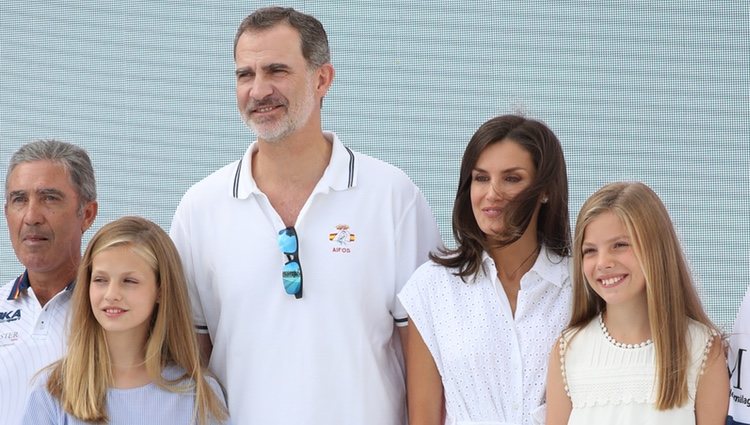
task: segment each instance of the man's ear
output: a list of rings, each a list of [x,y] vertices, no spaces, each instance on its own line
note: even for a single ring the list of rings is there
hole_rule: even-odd
[[[317,73],[316,86],[315,88],[321,98],[324,97],[331,86],[335,75],[335,71],[333,65],[329,63],[325,63],[315,72]]]
[[[84,233],[88,230],[93,223],[97,215],[98,211],[98,201],[91,201],[83,207],[82,213],[83,215],[83,219],[81,231]]]

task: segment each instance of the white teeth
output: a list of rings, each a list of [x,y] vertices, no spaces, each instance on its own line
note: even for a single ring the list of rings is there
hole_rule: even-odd
[[[601,280],[601,284],[606,287],[609,286],[614,285],[614,284],[619,282],[624,277],[620,276],[617,276],[619,277],[608,278],[610,279],[605,279]]]
[[[274,108],[272,107],[266,107],[264,108],[260,108],[255,111],[260,112],[262,113],[271,111]]]
[[[107,308],[109,309],[105,309],[105,312],[109,314],[118,314],[123,312],[123,310],[122,309],[114,308]]]

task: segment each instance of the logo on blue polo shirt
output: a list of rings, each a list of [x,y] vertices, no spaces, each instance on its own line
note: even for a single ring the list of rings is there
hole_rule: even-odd
[[[0,311],[0,323],[8,322],[12,322],[18,320],[20,320],[21,316],[21,311],[22,310],[18,309],[14,311],[13,310],[4,312]]]

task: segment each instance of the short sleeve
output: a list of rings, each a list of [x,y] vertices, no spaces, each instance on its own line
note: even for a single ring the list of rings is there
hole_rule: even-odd
[[[190,298],[193,321],[196,333],[207,334],[208,330],[197,287],[194,261],[191,248],[191,237],[189,229],[188,202],[186,199],[187,194],[180,203],[174,215],[169,234],[175,245],[180,256],[187,283],[189,298]]]
[[[47,392],[46,387],[46,378],[37,383],[33,388],[28,398],[22,419],[21,425],[55,425],[65,423],[63,410],[56,399]]]
[[[396,231],[397,238],[396,243],[396,285],[394,294],[398,294],[417,268],[428,260],[429,253],[435,251],[443,246],[439,230],[431,210],[424,197],[418,189],[414,187],[414,197],[411,204],[398,224]],[[407,312],[397,296],[393,299],[392,314],[397,325],[406,326]]]
[[[428,347],[432,351],[436,346],[433,320],[431,314],[430,297],[428,291],[430,286],[434,286],[436,280],[434,274],[438,266],[431,261],[424,264],[416,270],[409,280],[399,293],[398,298],[403,306],[410,320],[410,324],[416,327]]]

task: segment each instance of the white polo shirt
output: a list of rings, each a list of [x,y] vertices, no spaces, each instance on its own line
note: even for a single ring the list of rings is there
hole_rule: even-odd
[[[28,395],[32,387],[32,379],[39,370],[57,360],[64,354],[66,338],[66,323],[73,285],[71,284],[64,290],[57,294],[42,307],[36,297],[25,272],[20,277],[0,286],[0,419],[3,424],[14,425],[20,423]]]
[[[733,331],[729,336],[728,366],[731,374],[730,379],[730,401],[727,425],[745,425],[750,424],[750,288],[748,288],[735,321]]]
[[[170,233],[182,257],[187,276],[197,330],[209,333],[214,344],[210,366],[226,388],[232,422],[242,424],[326,424],[399,425],[405,423],[405,390],[400,349],[393,321],[404,321],[407,315],[395,296],[413,272],[441,242],[436,223],[422,194],[403,172],[379,160],[348,150],[333,133],[324,133],[333,146],[330,164],[300,213],[295,228],[299,238],[299,255],[304,281],[303,298],[297,299],[283,291],[282,267],[286,260],[277,243],[278,231],[286,227],[265,196],[255,184],[250,170],[251,156],[256,147],[253,143],[240,161],[227,165],[194,186],[185,194],[175,214]]]

